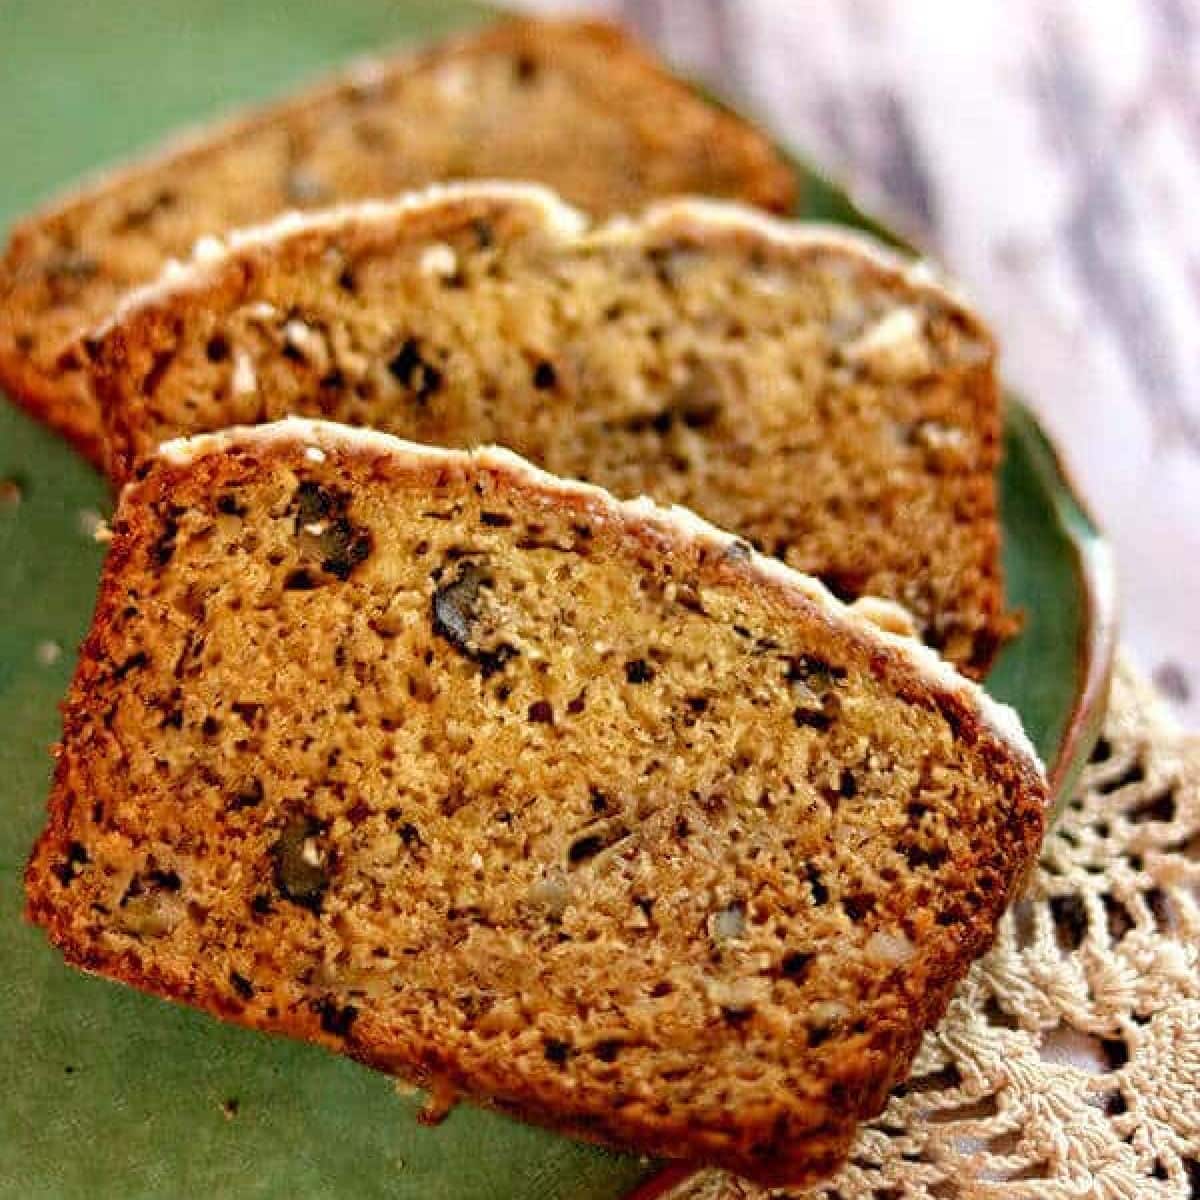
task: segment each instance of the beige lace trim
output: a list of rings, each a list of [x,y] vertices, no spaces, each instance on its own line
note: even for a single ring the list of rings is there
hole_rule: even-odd
[[[849,1163],[833,1181],[811,1194],[824,1200],[1087,1200],[1200,1197],[1200,737],[1181,734],[1163,713],[1153,692],[1124,665],[1118,667],[1106,729],[1072,803],[1049,836],[1027,897],[1003,920],[993,952],[974,966],[939,1028],[925,1039],[910,1082],[896,1092],[883,1115],[860,1133]],[[796,1194],[766,1190],[719,1172],[706,1170],[672,1191],[669,1200],[763,1200]]]

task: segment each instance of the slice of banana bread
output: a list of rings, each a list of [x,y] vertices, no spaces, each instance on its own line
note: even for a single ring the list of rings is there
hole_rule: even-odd
[[[420,52],[366,63],[309,91],[178,143],[47,207],[15,228],[0,270],[0,385],[37,416],[66,434],[97,463],[101,462],[100,415],[78,352],[78,336],[105,317],[124,290],[151,279],[169,258],[186,256],[200,236],[267,219],[281,211],[397,192],[453,178],[528,178],[546,181],[587,210],[608,213],[634,209],[652,197],[688,192],[732,197],[783,211],[794,201],[794,175],[763,136],[674,78],[617,28],[593,21],[511,20]]]
[[[481,184],[428,193],[394,205],[336,210],[208,245],[192,268],[132,299],[97,348],[115,475],[123,477],[137,457],[168,437],[300,413],[373,426],[416,440],[450,446],[505,444],[556,474],[591,480],[619,494],[683,504],[801,570],[817,574],[843,599],[871,593],[897,600],[913,612],[927,641],[962,668],[981,677],[1010,626],[1003,608],[994,475],[999,449],[998,401],[989,333],[961,303],[862,237],[763,218],[743,207],[666,201],[643,218],[585,230],[581,217],[542,189]]]
[[[443,451],[326,423],[297,420],[170,443],[122,494],[92,629],[68,697],[48,823],[27,870],[28,911],[73,963],[244,1024],[319,1042],[375,1066],[589,1138],[658,1155],[719,1163],[759,1179],[814,1180],[840,1162],[858,1118],[877,1112],[970,961],[987,946],[1009,893],[1040,842],[1045,794],[1039,767],[1015,720],[916,641],[884,633],[817,584],[692,516],[549,477],[506,451]]]

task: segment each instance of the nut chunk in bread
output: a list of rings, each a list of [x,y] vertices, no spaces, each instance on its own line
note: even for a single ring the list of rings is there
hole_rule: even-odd
[[[621,495],[682,504],[793,566],[821,577],[842,599],[883,595],[911,610],[925,639],[962,669],[981,677],[1011,625],[1003,607],[995,483],[1000,423],[991,338],[979,319],[957,299],[865,237],[764,217],[742,206],[684,200],[656,205],[641,218],[593,226],[542,188],[480,184],[433,191],[390,205],[355,206],[248,232],[208,249],[191,267],[131,300],[97,348],[114,474],[123,478],[138,457],[170,437],[301,414],[379,428],[412,440],[450,446],[505,445],[558,475],[587,479]]]
[[[632,502],[542,473],[507,451],[441,451],[324,423],[295,421],[170,443],[122,494],[93,625],[67,702],[49,818],[27,871],[28,911],[72,962],[246,1025],[318,1042],[375,1066],[584,1137],[661,1156],[716,1163],[761,1179],[813,1181],[841,1161],[858,1120],[877,1112],[971,960],[981,952],[1043,829],[1044,781],[1017,723],[917,642],[883,632],[819,585],[683,511]]]
[[[126,290],[151,280],[171,258],[185,258],[197,240],[289,211],[396,193],[454,179],[533,179],[549,184],[588,211],[605,214],[634,211],[653,198],[689,192],[726,197],[784,212],[795,196],[794,174],[765,136],[677,79],[615,26],[584,20],[513,19],[418,50],[363,63],[281,101],[196,133],[50,204],[15,227],[0,266],[0,385],[34,414],[69,437],[97,463],[102,463],[101,418],[79,339],[109,315]]]

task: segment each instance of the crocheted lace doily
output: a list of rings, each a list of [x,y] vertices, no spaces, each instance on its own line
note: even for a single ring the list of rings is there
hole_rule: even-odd
[[[1070,805],[1050,834],[1026,896],[1002,922],[994,949],[970,971],[938,1029],[927,1036],[908,1084],[897,1090],[882,1116],[861,1131],[848,1164],[835,1179],[810,1194],[811,1200],[1184,1200],[1200,1196],[1200,738],[1178,732],[1149,688],[1123,664],[1117,670],[1105,731]],[[670,1192],[670,1200],[765,1200],[797,1193],[766,1190],[718,1171],[704,1171]]]

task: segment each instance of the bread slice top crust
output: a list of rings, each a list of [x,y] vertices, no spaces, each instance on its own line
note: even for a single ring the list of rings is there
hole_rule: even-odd
[[[784,212],[795,200],[794,174],[764,136],[683,84],[616,26],[584,20],[508,20],[413,53],[367,61],[285,100],[190,135],[47,206],[14,228],[0,270],[0,385],[34,414],[67,435],[98,464],[102,462],[101,421],[78,345],[80,335],[104,318],[124,291],[152,279],[169,259],[187,257],[198,237],[269,219],[278,212],[400,192],[444,180],[489,177],[538,179],[551,184],[583,208],[604,214],[636,209],[653,197],[689,192],[727,196]]]
[[[995,479],[1000,433],[993,346],[985,326],[961,301],[871,240],[839,230],[771,219],[741,206],[694,200],[663,201],[642,216],[594,226],[543,188],[479,183],[426,192],[392,204],[356,206],[279,222],[201,247],[197,261],[131,297],[95,346],[115,477],[124,477],[138,457],[173,436],[300,413],[376,427],[419,441],[454,446],[502,443],[560,475],[592,480],[619,494],[683,504],[802,570],[819,575],[842,596],[885,595],[913,611],[923,637],[964,670],[981,677],[1012,625],[1003,605]]]
[[[884,633],[810,581],[691,516],[549,477],[506,452],[454,453],[317,423],[292,422],[169,445],[122,494],[94,621],[67,701],[48,826],[27,869],[28,911],[73,963],[241,1023],[318,1042],[373,1065],[592,1139],[663,1156],[714,1162],[760,1179],[815,1180],[842,1160],[857,1120],[878,1110],[972,958],[986,947],[1012,887],[1038,847],[1046,795],[1040,769],[1014,718],[916,642]]]

